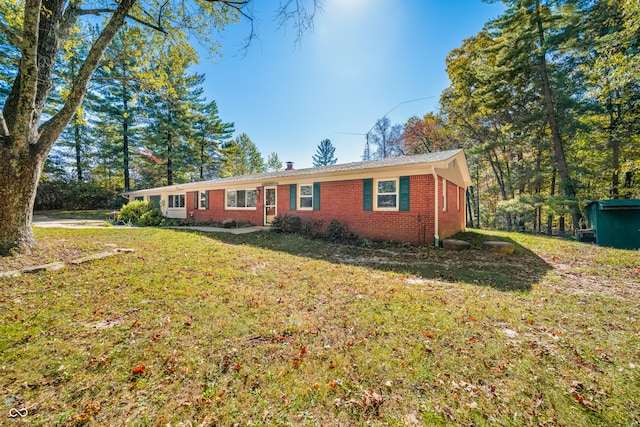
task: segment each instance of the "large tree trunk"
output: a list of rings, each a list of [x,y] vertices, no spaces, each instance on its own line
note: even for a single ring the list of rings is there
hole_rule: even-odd
[[[52,75],[57,55],[81,13],[77,2],[69,3],[65,0],[25,0],[21,49],[21,58],[17,75],[2,111],[3,122],[0,128],[0,163],[2,167],[0,180],[0,255],[7,255],[15,251],[28,252],[35,243],[32,227],[32,214],[38,182],[47,156],[57,138],[70,121],[83,101],[89,81],[104,51],[123,24],[126,16],[136,0],[122,0],[90,50],[75,79],[64,106],[48,120],[40,126],[40,120],[52,83]]]
[[[82,183],[83,179],[82,156],[82,141],[80,129],[80,125],[76,122],[74,125],[74,143],[75,151],[76,165],[77,181]]]
[[[614,107],[610,97],[607,101],[607,108],[609,115],[608,140],[608,144],[611,149],[612,159],[611,167],[612,171],[611,182],[611,188],[610,193],[611,199],[619,199],[619,179],[620,159],[619,161],[620,153],[620,146],[616,136],[617,120],[615,116]]]
[[[557,170],[560,177],[563,194],[568,197],[575,197],[575,189],[570,176],[568,165],[566,161],[563,144],[558,124],[557,124],[555,108],[549,79],[547,71],[545,42],[545,36],[542,22],[540,0],[535,0],[536,7],[535,11],[539,45],[538,58],[538,63],[540,74],[545,108],[550,129],[554,148],[554,156],[557,166]],[[579,213],[572,213],[574,229],[578,229],[579,225]]]
[[[0,149],[0,162],[3,166],[0,175],[0,200],[3,201],[0,208],[0,256],[9,255],[13,252],[21,252],[28,253],[35,243],[32,227],[32,214],[38,181],[46,158],[46,154],[40,154],[22,150],[16,150],[3,145]]]
[[[130,182],[129,159],[129,140],[128,136],[129,130],[129,116],[128,93],[124,79],[122,83],[123,87],[123,120],[122,124],[123,130],[123,161],[124,183],[124,188],[127,193],[130,189]]]
[[[173,154],[172,153],[172,132],[170,131],[167,135],[167,186],[173,185],[173,165],[172,158]]]
[[[487,157],[494,173],[494,175],[499,185],[500,193],[503,201],[509,200],[506,186],[504,174],[500,165],[498,155],[494,152],[495,158],[495,162],[491,154],[491,151],[487,151]],[[507,229],[509,232],[512,228],[512,221],[511,214],[507,213],[506,215]]]
[[[554,160],[553,164],[551,181],[550,190],[550,196],[553,197],[555,196],[556,180],[556,164]],[[549,213],[547,217],[547,235],[551,236],[552,232],[553,214]]]

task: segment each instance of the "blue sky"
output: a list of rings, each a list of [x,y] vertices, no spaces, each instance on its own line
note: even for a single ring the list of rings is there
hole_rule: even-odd
[[[409,117],[437,110],[439,95],[450,84],[445,69],[445,58],[451,50],[460,46],[463,39],[476,34],[488,20],[496,17],[502,10],[501,4],[487,4],[477,0],[324,0],[322,13],[316,17],[313,31],[309,33],[296,46],[294,29],[278,29],[274,17],[278,1],[262,0],[254,2],[255,25],[258,37],[244,54],[238,51],[250,29],[247,23],[235,24],[223,33],[222,56],[212,61],[204,58],[194,70],[205,74],[205,94],[208,100],[216,100],[222,120],[235,122],[236,134],[246,132],[265,157],[275,151],[282,161],[294,161],[296,168],[311,167],[313,154],[321,140],[328,138],[336,148],[338,163],[360,161],[364,146],[364,136],[344,133],[365,134],[386,112],[393,124],[403,124]]]

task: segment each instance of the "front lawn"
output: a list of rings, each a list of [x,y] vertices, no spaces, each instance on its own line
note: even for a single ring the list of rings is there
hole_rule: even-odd
[[[634,425],[640,423],[640,257],[638,251],[616,250],[556,239],[507,233],[472,232],[459,236],[475,243],[474,250],[459,253],[429,248],[355,248],[266,232],[244,235],[210,234],[179,229],[35,229],[44,258],[56,258],[56,248],[63,248],[61,257],[95,252],[110,245],[134,248],[134,252],[50,272],[0,279],[0,415],[7,424],[13,409],[29,412],[22,420],[33,425],[263,425]],[[488,238],[514,242],[516,254],[503,258],[480,251],[479,244]],[[28,261],[0,257],[0,272]]]

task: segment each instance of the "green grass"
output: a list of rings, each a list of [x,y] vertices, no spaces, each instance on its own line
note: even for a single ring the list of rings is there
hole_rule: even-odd
[[[640,325],[639,290],[640,261],[637,251],[616,250],[549,238],[496,232],[473,232],[460,235],[474,244],[472,251],[458,253],[430,248],[362,249],[265,232],[240,236],[159,229],[35,229],[39,241],[63,242],[85,254],[111,243],[137,251],[53,272],[0,280],[0,413],[8,414],[11,408],[27,408],[30,414],[23,419],[33,425],[281,425],[634,425],[640,423]],[[478,249],[483,240],[513,241],[517,253],[505,258],[489,255]]]

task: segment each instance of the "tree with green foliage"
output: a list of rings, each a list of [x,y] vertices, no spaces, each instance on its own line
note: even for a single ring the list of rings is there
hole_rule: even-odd
[[[335,156],[335,148],[329,139],[325,139],[320,142],[317,148],[316,153],[312,157],[314,167],[333,165],[337,162],[337,158]]]
[[[604,156],[598,156],[603,161],[595,179],[602,177],[602,170],[610,170],[607,197],[614,199],[632,196],[631,188],[634,172],[640,168],[640,148],[638,139],[640,116],[640,73],[637,66],[640,55],[640,36],[630,30],[640,15],[629,8],[630,2],[612,0],[598,2],[589,10],[582,33],[585,53],[578,69],[584,74],[589,89],[585,92],[585,98],[594,103],[593,114],[587,118],[593,129],[589,134],[591,141],[602,147]],[[622,174],[623,182],[619,182]]]
[[[93,148],[92,140],[90,136],[90,125],[87,118],[92,114],[90,103],[85,100],[72,119],[69,125],[63,131],[53,147],[48,159],[60,161],[59,165],[70,170],[78,182],[84,182],[88,177],[88,172],[90,161],[90,154]],[[78,73],[80,65],[79,58],[86,56],[89,50],[90,40],[81,36],[81,27],[73,30],[69,40],[62,50],[60,62],[54,71],[54,87],[49,96],[50,107],[45,110],[48,114],[50,109],[54,109],[62,104],[71,89],[73,81]],[[91,91],[86,98],[92,98]]]
[[[145,148],[151,150],[155,156],[161,159],[161,164],[165,169],[165,177],[163,185],[172,185],[176,183],[189,181],[196,167],[200,164],[201,154],[196,129],[193,125],[204,107],[203,90],[204,75],[189,73],[188,68],[197,62],[197,54],[193,48],[184,48],[178,53],[170,46],[157,52],[152,63],[163,65],[149,67],[141,73],[145,82],[145,106],[147,126],[144,143]]]
[[[157,49],[153,44],[145,45],[150,33],[137,27],[127,27],[117,34],[104,54],[94,80],[96,82],[93,89],[94,97],[90,103],[96,111],[96,118],[101,125],[98,133],[93,135],[100,146],[96,154],[104,160],[111,161],[118,167],[117,173],[122,175],[122,188],[126,191],[131,190],[131,157],[140,142],[140,125],[138,116],[142,79],[141,74],[146,61],[150,60],[149,55]]]
[[[567,0],[560,4],[553,0],[503,0],[507,9],[503,14],[488,25],[495,44],[490,48],[496,52],[496,66],[493,70],[492,81],[503,82],[516,77],[526,75],[534,91],[532,95],[537,96],[539,104],[544,112],[552,143],[554,163],[560,179],[560,187],[565,197],[572,198],[576,196],[576,186],[571,176],[571,172],[566,155],[566,145],[558,102],[560,98],[571,99],[560,92],[563,84],[554,84],[554,79],[559,73],[554,76],[554,64],[549,64],[549,58],[556,58],[568,49],[575,29],[576,19],[579,15],[577,0]],[[578,227],[579,212],[574,212],[573,217],[574,228]],[[513,90],[512,86],[507,86],[506,94]],[[566,82],[568,75],[564,74]]]
[[[183,47],[189,46],[190,34],[214,50],[219,46],[215,42],[219,31],[243,17],[250,18],[249,0],[167,1],[156,3],[144,0],[108,0],[103,2],[55,0],[7,0],[0,3],[0,43],[11,46],[7,50],[12,58],[19,58],[19,62],[9,59],[9,79],[15,76],[6,96],[0,116],[0,162],[3,166],[3,172],[0,176],[0,198],[5,201],[0,208],[0,255],[15,251],[26,252],[36,243],[31,226],[33,206],[38,183],[46,159],[54,143],[71,120],[84,100],[90,80],[108,46],[121,28],[128,22],[152,28],[168,36],[164,40]],[[72,31],[83,17],[91,17],[98,27],[98,33],[85,58],[81,58],[78,72],[63,105],[48,114],[43,115],[52,86],[53,72],[59,60],[60,49],[66,44]],[[282,5],[278,15],[284,22],[293,16],[294,24],[301,32],[310,26],[310,20],[317,6],[314,0],[312,8],[302,8],[303,2],[288,2]]]
[[[513,152],[506,133],[502,131],[507,125],[507,117],[491,105],[502,105],[498,101],[490,101],[489,96],[498,96],[501,91],[484,89],[490,85],[490,79],[485,77],[486,68],[493,67],[496,61],[496,55],[489,52],[485,53],[486,49],[495,43],[486,31],[482,31],[478,35],[464,40],[461,47],[453,50],[447,58],[447,70],[452,85],[444,91],[441,97],[441,107],[448,126],[455,130],[459,136],[461,145],[473,156],[483,161],[473,163],[478,167],[488,163],[495,179],[486,183],[486,192],[499,194],[502,200],[507,200],[512,197],[512,184],[511,175]],[[474,186],[477,193],[480,190],[478,186]],[[510,220],[508,215],[507,222],[510,227]]]
[[[198,158],[199,178],[201,180],[215,177],[221,162],[220,146],[230,139],[234,131],[234,124],[224,122],[220,119],[216,102],[212,102],[200,104],[195,104],[193,129],[199,154]]]
[[[247,134],[243,133],[233,140],[223,145],[223,157],[219,175],[221,177],[226,177],[246,175],[265,172],[265,163],[260,152],[255,144],[251,140]]]
[[[267,158],[265,164],[265,170],[268,172],[275,172],[283,170],[283,164],[279,157],[277,153],[273,152],[267,156]]]
[[[403,146],[403,150],[407,155],[430,153],[436,151],[445,150],[450,148],[455,144],[448,136],[443,126],[443,122],[442,117],[433,113],[427,113],[421,118],[416,116],[410,117],[404,125],[402,142]]]

